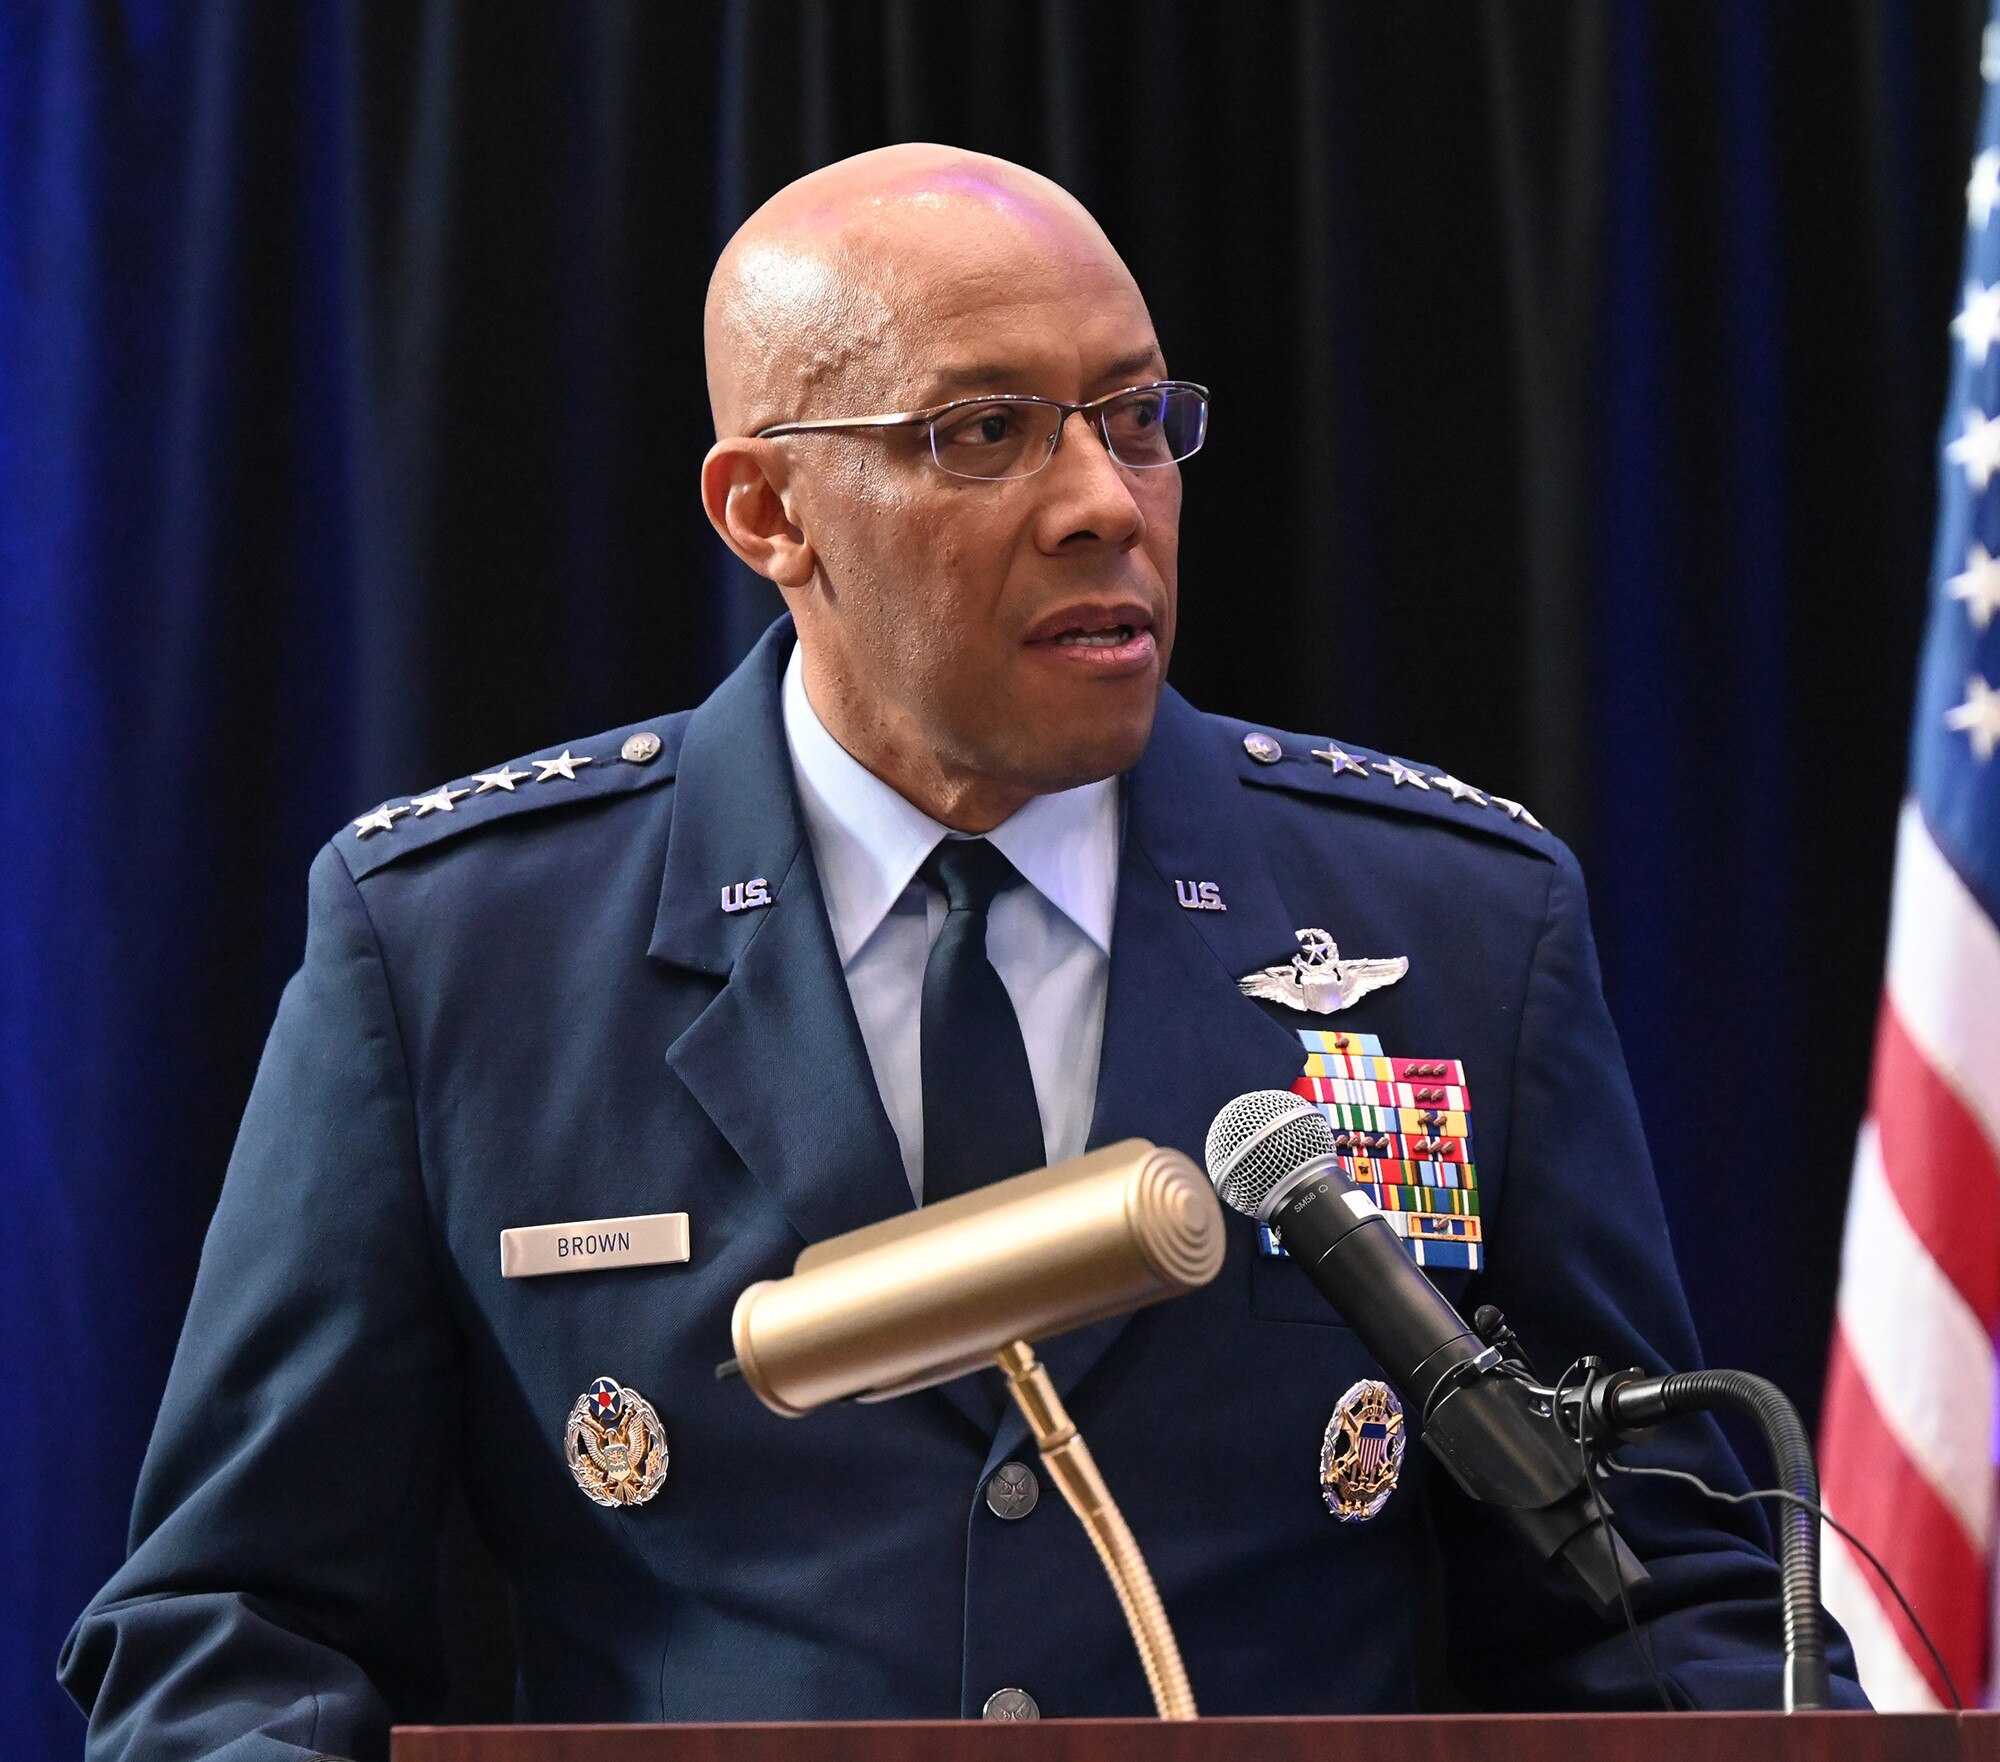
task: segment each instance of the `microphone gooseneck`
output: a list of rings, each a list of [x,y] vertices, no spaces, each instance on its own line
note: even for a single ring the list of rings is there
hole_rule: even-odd
[[[1597,1371],[1559,1396],[1559,1417],[1567,1433],[1590,1445],[1622,1442],[1666,1419],[1698,1412],[1725,1410],[1743,1414],[1758,1426],[1777,1470],[1778,1484],[1793,1499],[1777,1522],[1781,1565],[1781,1605],[1785,1652],[1784,1705],[1787,1711],[1830,1706],[1830,1684],[1820,1617],[1819,1483],[1807,1432],[1788,1396],[1766,1379],[1745,1372],[1723,1369],[1650,1376],[1635,1370],[1606,1373]]]

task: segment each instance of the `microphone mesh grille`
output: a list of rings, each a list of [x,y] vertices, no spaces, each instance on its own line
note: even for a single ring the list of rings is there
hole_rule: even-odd
[[[1314,1159],[1334,1155],[1333,1131],[1317,1107],[1290,1090],[1251,1091],[1232,1100],[1214,1117],[1204,1149],[1208,1174],[1224,1204],[1257,1218],[1265,1198],[1280,1181]]]

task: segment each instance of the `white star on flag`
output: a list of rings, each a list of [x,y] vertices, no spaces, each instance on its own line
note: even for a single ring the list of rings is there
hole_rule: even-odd
[[[1988,553],[1983,544],[1976,542],[1969,548],[1964,572],[1947,579],[1945,587],[1948,598],[1964,601],[1975,628],[1983,631],[2000,608],[2000,562]]]
[[[1823,1598],[1850,1637],[1861,1683],[1875,1708],[1913,1711],[2000,1702],[2000,1523],[1996,1523],[1995,1415],[2000,1395],[2000,933],[2000,671],[1992,654],[2000,608],[2000,535],[1991,506],[2000,491],[2000,396],[1984,387],[2000,353],[2000,205],[2000,0],[1987,0],[1980,126],[1966,196],[1961,308],[1950,328],[1955,385],[1939,439],[1942,488],[1894,877],[1868,1109],[1856,1139],[1821,1423],[1821,1500],[1842,1529],[1824,1534]]]
[[[1975,757],[1982,762],[1989,761],[2000,746],[2000,690],[1992,686],[1979,674],[1968,677],[1966,702],[1946,712],[1945,721],[1947,728],[1968,734]]]
[[[2000,420],[1992,420],[1976,407],[1969,407],[1964,414],[1964,431],[1960,438],[1949,443],[1945,449],[1947,459],[1964,467],[1969,483],[1975,492],[1983,493],[1996,472],[2000,472]]]
[[[1965,283],[1963,308],[1950,324],[1950,333],[1964,344],[1966,360],[1974,366],[1984,366],[1991,345],[2000,335],[2000,283],[1990,288],[1974,280]]]
[[[1981,152],[1975,160],[1966,191],[1969,223],[1975,228],[1984,229],[1996,204],[2000,204],[2000,150],[1988,149]]]

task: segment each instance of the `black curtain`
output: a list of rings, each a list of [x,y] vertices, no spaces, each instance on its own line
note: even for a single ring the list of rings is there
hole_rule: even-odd
[[[1010,155],[1062,179],[1098,213],[1147,290],[1173,370],[1214,387],[1213,442],[1188,469],[1179,685],[1203,705],[1422,759],[1526,802],[1585,857],[1603,952],[1688,1284],[1712,1359],[1767,1372],[1814,1406],[1886,924],[1886,883],[1928,549],[1931,441],[1943,392],[1983,10],[1976,0],[1638,3],[1115,0],[734,0],[728,4],[45,4],[0,12],[0,1153],[17,1228],[0,1249],[11,1476],[4,1547],[14,1619],[0,1689],[8,1755],[67,1754],[77,1727],[49,1676],[61,1632],[119,1555],[126,1505],[235,1123],[280,984],[298,956],[309,856],[346,816],[510,754],[698,700],[776,608],[709,535],[694,490],[707,432],[698,311],[716,248],[754,204],[800,171],[871,144],[927,137]],[[81,1389],[98,1415],[88,1474],[48,1443]]]

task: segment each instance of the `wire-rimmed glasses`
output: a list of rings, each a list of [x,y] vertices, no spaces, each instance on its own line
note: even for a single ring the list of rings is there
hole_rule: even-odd
[[[1001,395],[963,398],[922,410],[776,424],[755,432],[754,438],[925,425],[933,461],[950,476],[984,480],[1024,477],[1042,469],[1054,456],[1070,416],[1080,414],[1092,422],[1112,460],[1136,470],[1172,465],[1198,451],[1205,439],[1209,394],[1206,387],[1191,382],[1167,380],[1122,389],[1077,405],[1031,395]]]

